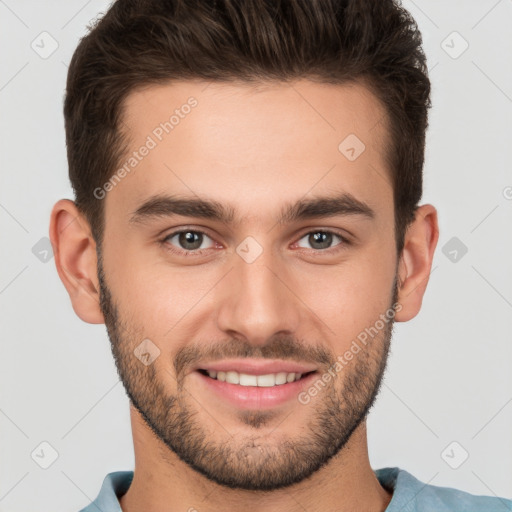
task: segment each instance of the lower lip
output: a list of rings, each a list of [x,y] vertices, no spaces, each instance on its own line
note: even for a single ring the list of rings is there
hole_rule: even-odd
[[[284,404],[293,399],[298,400],[298,396],[301,391],[310,384],[315,377],[317,372],[314,372],[296,381],[271,387],[243,386],[217,380],[205,375],[198,371],[194,372],[208,388],[235,406],[240,408],[259,409],[267,409]]]

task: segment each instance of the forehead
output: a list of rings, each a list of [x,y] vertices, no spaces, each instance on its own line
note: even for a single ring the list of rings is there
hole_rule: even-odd
[[[387,145],[387,117],[380,101],[363,85],[355,83],[336,85],[299,80],[294,82],[259,83],[186,81],[147,86],[131,93],[124,102],[122,128],[129,142],[129,149],[119,167],[125,166],[124,178],[107,195],[108,202],[118,208],[132,209],[152,195],[167,193],[207,197],[245,209],[246,216],[255,216],[258,209],[271,208],[270,199],[288,202],[311,193],[324,193],[334,189],[365,197],[368,203],[389,202],[393,199],[385,155]]]

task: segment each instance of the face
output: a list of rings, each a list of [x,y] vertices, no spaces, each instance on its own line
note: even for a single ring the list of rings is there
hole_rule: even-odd
[[[99,266],[101,305],[118,371],[133,405],[169,451],[209,479],[232,488],[271,490],[296,483],[311,475],[341,451],[374,402],[385,367],[397,298],[397,259],[394,236],[393,193],[385,163],[386,132],[384,110],[376,98],[361,85],[334,86],[302,80],[292,84],[250,85],[187,82],[148,87],[127,97],[124,121],[130,143],[126,171],[106,187],[105,208],[106,222]]]

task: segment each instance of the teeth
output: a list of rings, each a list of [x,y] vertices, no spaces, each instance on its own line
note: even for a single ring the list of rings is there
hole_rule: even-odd
[[[227,373],[226,371],[226,376],[225,381],[229,383],[235,384],[239,384],[240,376],[237,372],[233,371],[228,371]]]
[[[258,377],[254,375],[245,374],[241,373],[243,374],[239,374],[239,384],[243,386],[258,386]]]
[[[260,387],[271,387],[276,385],[275,382],[275,374],[269,374],[267,375],[263,375],[257,376],[257,385]]]
[[[270,387],[277,385],[280,385],[298,380],[302,377],[302,373],[290,373],[282,372],[274,374],[258,375],[259,376],[229,371],[225,372],[221,371],[207,371],[208,375],[212,378],[225,382],[245,386]]]
[[[287,373],[285,372],[279,372],[281,373],[277,373],[275,377],[275,384],[278,385],[285,384],[287,381]]]

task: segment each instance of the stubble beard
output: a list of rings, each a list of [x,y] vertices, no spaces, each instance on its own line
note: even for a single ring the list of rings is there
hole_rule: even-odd
[[[251,434],[236,432],[229,433],[211,418],[190,395],[185,385],[178,385],[176,394],[169,393],[163,383],[167,376],[157,374],[155,364],[146,366],[134,356],[133,348],[143,340],[135,334],[139,330],[130,325],[116,306],[106,282],[100,256],[98,262],[98,275],[100,286],[100,304],[104,317],[118,373],[131,402],[153,432],[177,457],[208,479],[220,485],[233,489],[268,491],[284,488],[308,478],[325,465],[342,450],[358,426],[364,421],[378,394],[386,366],[393,329],[393,317],[384,327],[331,381],[306,405],[301,405],[298,400],[296,407],[311,407],[310,418],[301,430],[302,435],[292,437],[279,427],[286,427],[286,417],[266,436],[262,435],[262,429],[273,422],[280,413],[278,409],[253,411],[241,410],[237,412],[240,422],[251,429]],[[238,353],[252,356],[271,355],[278,358],[280,353],[287,358],[294,345],[291,339],[276,338],[267,351],[254,348],[243,339],[229,346]],[[323,367],[328,359],[333,366],[337,356],[319,348]],[[391,308],[396,303],[398,292],[395,279]]]

